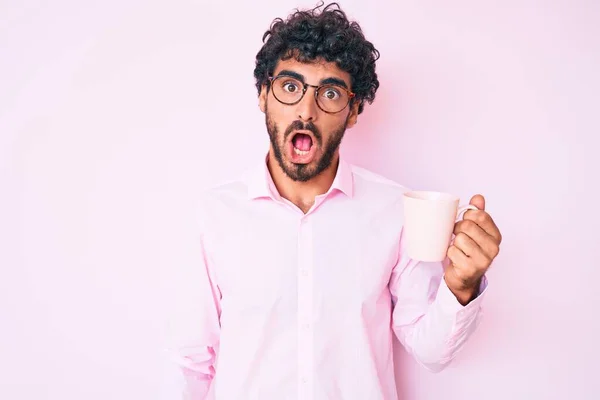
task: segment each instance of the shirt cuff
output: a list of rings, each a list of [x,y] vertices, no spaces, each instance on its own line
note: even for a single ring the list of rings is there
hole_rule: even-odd
[[[442,277],[436,297],[436,301],[444,313],[451,314],[455,314],[459,313],[465,316],[475,314],[479,311],[482,302],[486,292],[487,292],[488,281],[485,275],[482,277],[477,297],[464,306],[460,303],[448,287],[444,278]]]

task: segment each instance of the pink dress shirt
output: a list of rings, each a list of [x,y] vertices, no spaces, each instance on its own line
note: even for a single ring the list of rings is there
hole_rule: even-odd
[[[200,249],[196,274],[189,286],[194,288],[193,315],[187,315],[186,331],[180,331],[171,353],[182,378],[177,395],[171,398],[195,400],[236,400],[249,399],[272,400],[396,400],[392,347],[394,332],[406,349],[425,368],[438,372],[452,360],[476,327],[487,282],[484,276],[478,297],[466,306],[461,305],[445,284],[442,263],[418,262],[407,257],[403,250],[402,230],[403,224],[402,195],[406,188],[371,172],[349,164],[342,159],[330,191],[318,197],[307,214],[278,194],[264,161],[239,179],[211,189],[203,197],[198,214]]]

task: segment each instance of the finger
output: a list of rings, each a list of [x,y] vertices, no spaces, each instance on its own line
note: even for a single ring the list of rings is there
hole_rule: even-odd
[[[483,195],[477,194],[472,197],[469,203],[470,205],[474,205],[476,207],[480,210],[485,210],[485,199]]]
[[[483,251],[491,259],[495,258],[499,252],[499,245],[495,239],[474,222],[470,220],[462,220],[455,224],[454,233],[456,235],[463,233],[472,239]]]
[[[497,226],[490,215],[486,212],[481,210],[469,210],[463,215],[463,220],[469,220],[474,222],[479,226],[499,244],[501,243],[502,237],[500,232]]]
[[[465,287],[469,287],[478,276],[477,268],[473,265],[473,261],[468,257],[459,249],[453,245],[449,247],[447,254],[449,260],[450,258],[452,265],[446,270],[446,274],[450,274],[457,278]]]
[[[465,266],[469,264],[470,262],[469,257],[461,250],[454,244],[448,248],[447,255],[453,265],[458,266]]]
[[[456,236],[454,241],[454,245],[473,261],[474,264],[479,267],[487,267],[491,262],[491,257],[487,256],[484,251],[473,239],[463,232],[459,232]]]
[[[474,261],[470,258],[460,249],[455,245],[451,245],[448,250],[447,253],[448,258],[451,262],[451,266],[453,273],[456,277],[460,279],[463,284],[468,284],[472,277],[477,275],[477,268],[474,264]]]

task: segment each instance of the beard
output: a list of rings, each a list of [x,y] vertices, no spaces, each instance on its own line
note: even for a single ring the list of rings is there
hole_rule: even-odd
[[[289,125],[285,131],[281,135],[275,123],[271,118],[267,107],[266,114],[266,123],[269,136],[274,155],[280,167],[287,176],[294,181],[306,182],[316,177],[331,166],[335,155],[341,144],[347,125],[347,120],[340,126],[332,132],[326,143],[323,143],[323,136],[316,126],[312,122],[304,123],[298,119]],[[308,164],[296,164],[284,159],[285,145],[290,135],[297,130],[308,130],[314,135],[316,142],[311,145],[318,146],[317,151],[323,149],[322,155]]]

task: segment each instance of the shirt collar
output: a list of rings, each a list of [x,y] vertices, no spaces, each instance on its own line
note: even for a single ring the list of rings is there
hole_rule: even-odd
[[[277,200],[282,200],[278,192],[267,166],[267,157],[258,165],[247,172],[245,179],[248,189],[248,195],[249,199],[270,198]],[[354,183],[351,165],[340,156],[338,168],[332,185],[327,194],[335,190],[340,191],[352,199],[354,192]]]

